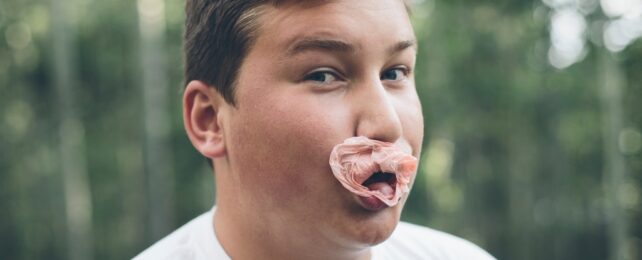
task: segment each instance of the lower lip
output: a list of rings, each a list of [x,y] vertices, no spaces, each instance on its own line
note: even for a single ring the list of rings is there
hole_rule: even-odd
[[[387,204],[386,204],[377,198],[373,196],[366,197],[360,196],[358,196],[358,200],[362,203],[360,203],[365,209],[373,211],[379,211],[384,209],[388,207]]]

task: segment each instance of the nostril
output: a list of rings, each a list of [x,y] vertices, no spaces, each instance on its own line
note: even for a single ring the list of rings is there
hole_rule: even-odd
[[[391,143],[395,143],[402,135],[402,129],[401,124],[395,113],[393,116],[385,116],[386,118],[383,116],[379,116],[375,118],[363,119],[360,121],[356,130],[355,136],[363,136],[368,138],[374,140]]]
[[[395,126],[388,126],[390,127],[378,128],[374,129],[371,131],[360,131],[354,136],[363,136],[368,138],[374,140],[390,143],[394,143],[398,141],[402,134],[401,130],[397,130]]]

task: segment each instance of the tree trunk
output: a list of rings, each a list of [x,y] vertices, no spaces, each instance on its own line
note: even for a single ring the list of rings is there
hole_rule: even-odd
[[[617,63],[609,52],[603,49],[600,54],[599,60],[601,75],[602,130],[603,134],[604,156],[604,169],[603,180],[606,199],[605,211],[609,239],[610,259],[615,260],[629,259],[629,249],[627,245],[627,221],[622,201],[622,189],[626,179],[626,167],[623,155],[620,153],[618,145],[618,137],[623,127],[622,89],[626,83],[624,76]]]
[[[169,134],[171,129],[168,98],[169,91],[166,64],[163,53],[166,27],[164,4],[163,0],[138,0],[137,5],[138,6],[142,67],[143,109],[145,140],[145,169],[147,184],[148,224],[149,238],[155,241],[167,234],[172,224],[173,208],[173,192],[174,184],[172,171],[173,169],[172,150],[169,144]]]
[[[60,121],[58,126],[60,159],[64,188],[64,194],[66,209],[67,231],[67,242],[69,259],[76,260],[93,259],[92,211],[91,192],[88,176],[85,147],[84,127],[76,111],[74,92],[76,86],[75,63],[73,48],[73,44],[75,36],[75,26],[69,19],[67,4],[64,0],[51,0],[52,15],[53,61],[54,80],[60,109],[59,114]]]

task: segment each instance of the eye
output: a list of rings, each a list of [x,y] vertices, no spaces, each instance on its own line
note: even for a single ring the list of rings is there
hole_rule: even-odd
[[[310,81],[314,82],[318,84],[329,84],[337,80],[338,80],[338,78],[334,72],[326,70],[321,70],[317,71],[314,71],[305,76],[304,80],[306,81]]]
[[[396,68],[395,68],[384,71],[381,75],[381,80],[385,80],[396,81],[402,80],[406,78],[408,74],[408,70],[404,68],[398,68],[400,67]]]

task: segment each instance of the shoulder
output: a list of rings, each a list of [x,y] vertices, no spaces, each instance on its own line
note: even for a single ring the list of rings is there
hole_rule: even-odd
[[[400,222],[390,238],[375,248],[375,255],[381,255],[372,259],[468,259],[491,260],[495,258],[485,251],[476,245],[468,241],[450,234],[440,231],[404,222]]]
[[[132,259],[143,260],[152,259],[156,260],[171,259],[228,259],[215,237],[212,225],[212,210],[197,217],[157,242]]]

